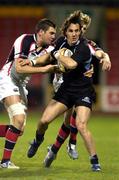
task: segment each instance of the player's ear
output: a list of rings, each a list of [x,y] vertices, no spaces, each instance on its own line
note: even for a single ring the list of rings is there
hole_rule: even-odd
[[[40,37],[43,33],[44,35],[44,30],[40,29],[38,33],[38,34]]]

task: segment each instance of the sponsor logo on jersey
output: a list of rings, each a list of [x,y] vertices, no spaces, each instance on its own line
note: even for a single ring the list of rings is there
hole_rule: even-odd
[[[92,103],[91,102],[89,97],[85,97],[81,100],[88,103]]]

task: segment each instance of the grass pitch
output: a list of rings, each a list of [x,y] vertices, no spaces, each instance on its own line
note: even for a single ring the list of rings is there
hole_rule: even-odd
[[[29,146],[28,142],[32,140],[34,136],[37,122],[38,118],[40,118],[37,112],[28,113],[27,123],[24,135],[21,137],[16,145],[12,158],[12,161],[17,165],[21,167],[20,170],[14,170],[0,169],[0,179],[5,180],[3,179],[16,180],[74,180],[119,180],[119,115],[92,115],[92,116],[89,122],[89,128],[91,131],[95,140],[96,144],[97,151],[99,156],[102,169],[102,172],[92,172],[90,169],[89,157],[82,140],[79,134],[78,139],[77,147],[79,154],[79,160],[71,160],[67,154],[66,149],[67,140],[63,145],[59,152],[56,160],[55,160],[50,168],[43,167],[43,160],[47,152],[46,148],[48,145],[53,143],[63,118],[61,117],[50,124],[49,128],[46,134],[44,142],[39,149],[35,157],[28,159],[26,154]],[[4,114],[0,114],[0,123],[8,123],[8,117]],[[4,139],[2,137],[0,140],[0,156],[2,156],[3,147],[4,143]]]

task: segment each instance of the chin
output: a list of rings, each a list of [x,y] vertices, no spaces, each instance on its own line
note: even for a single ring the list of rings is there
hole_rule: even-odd
[[[76,44],[78,40],[74,40],[73,42],[72,40],[72,45]]]
[[[78,42],[76,41],[74,42],[72,42],[71,45],[74,45]]]

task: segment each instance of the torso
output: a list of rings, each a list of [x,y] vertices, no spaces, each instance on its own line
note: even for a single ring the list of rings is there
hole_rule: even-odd
[[[64,47],[70,49],[73,53],[72,57],[78,64],[78,65],[75,69],[63,74],[63,86],[65,86],[68,88],[66,89],[73,88],[79,88],[86,87],[92,84],[92,78],[89,78],[84,76],[84,72],[85,72],[90,69],[91,62],[92,58],[92,55],[89,47],[88,47],[86,39],[81,39],[80,42],[79,40],[75,46],[69,46],[66,41],[65,38],[61,37],[62,38],[59,38],[57,43],[56,44],[56,49],[54,50],[57,50]]]

